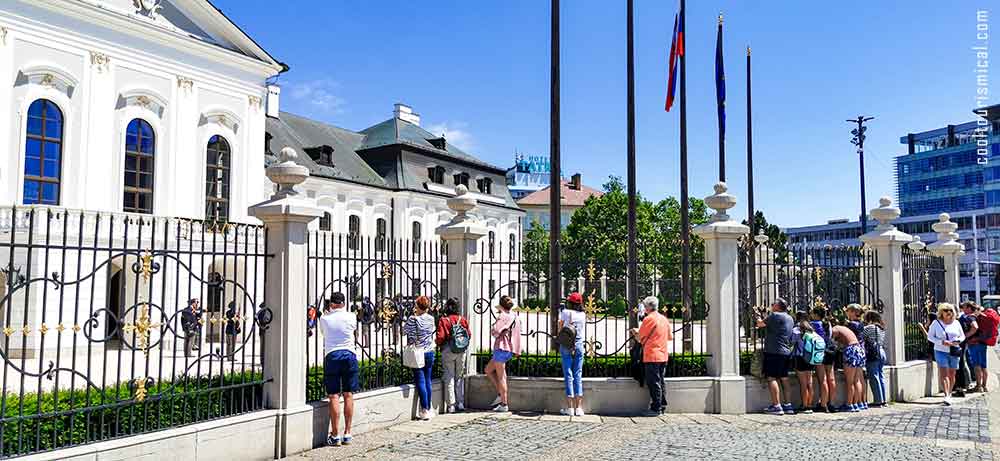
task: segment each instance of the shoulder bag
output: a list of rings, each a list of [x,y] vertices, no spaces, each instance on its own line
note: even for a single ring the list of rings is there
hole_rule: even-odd
[[[953,345],[949,347],[949,355],[953,357],[962,357],[963,353],[962,348],[958,346]],[[945,334],[947,341],[951,341],[946,328],[938,319],[937,322],[941,326],[942,330]]]

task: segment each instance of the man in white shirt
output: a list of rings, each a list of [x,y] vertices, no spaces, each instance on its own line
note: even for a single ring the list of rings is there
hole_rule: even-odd
[[[359,391],[358,364],[355,349],[357,318],[345,309],[345,296],[339,292],[335,292],[330,297],[318,322],[323,335],[324,351],[324,385],[328,395],[331,424],[331,430],[327,440],[328,445],[335,446],[351,443],[352,437],[350,433],[353,414],[353,393]],[[345,429],[342,437],[338,432],[338,425],[340,414],[340,395],[344,397],[344,411]]]

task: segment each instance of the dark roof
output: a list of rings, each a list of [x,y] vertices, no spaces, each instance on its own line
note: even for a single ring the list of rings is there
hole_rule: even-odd
[[[401,144],[419,148],[426,151],[452,159],[468,163],[483,168],[491,169],[498,173],[503,174],[506,170],[482,161],[475,157],[466,153],[452,144],[445,141],[445,149],[439,149],[428,140],[442,137],[439,135],[431,133],[417,125],[394,117],[365,129],[360,132],[365,135],[365,142],[358,148],[361,150],[375,148],[388,145]]]
[[[267,117],[266,132],[272,136],[271,150],[275,153],[285,146],[294,148],[299,154],[297,162],[309,168],[311,175],[335,179],[342,179],[377,186],[386,186],[385,180],[379,175],[357,154],[356,150],[363,140],[363,135],[286,112],[280,112],[280,118]],[[322,165],[316,162],[307,154],[307,149],[330,145],[333,150],[332,160],[333,166]]]

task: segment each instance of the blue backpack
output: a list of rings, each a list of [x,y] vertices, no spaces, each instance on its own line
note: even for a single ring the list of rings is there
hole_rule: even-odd
[[[819,335],[815,333],[806,333],[803,338],[803,357],[810,365],[818,365],[823,364],[826,350],[826,345],[824,339]]]

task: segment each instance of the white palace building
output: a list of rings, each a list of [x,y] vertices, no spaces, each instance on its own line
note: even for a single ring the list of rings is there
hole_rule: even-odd
[[[224,252],[245,251],[262,238],[247,208],[268,198],[274,189],[264,170],[282,148],[292,147],[311,176],[300,188],[327,213],[311,226],[317,230],[356,235],[419,240],[436,239],[434,229],[454,216],[445,204],[457,184],[465,184],[479,203],[475,216],[488,228],[490,241],[518,245],[523,215],[505,186],[505,170],[486,163],[420,127],[420,117],[410,108],[398,103],[391,118],[355,132],[280,111],[277,77],[288,69],[207,0],[5,0],[0,3],[0,145],[6,147],[0,161],[0,344],[12,356],[57,347],[52,329],[58,329],[60,349],[88,343],[78,335],[90,328],[89,346],[109,344],[94,338],[112,334],[113,317],[132,328],[144,309],[155,322],[178,321],[173,316],[188,298],[200,298],[211,319],[219,319],[226,306],[237,302],[248,318],[261,295],[262,274],[255,257],[229,258]],[[153,247],[171,248],[172,255],[118,254],[120,249],[145,247],[147,239]],[[220,341],[223,323],[204,334],[203,341]],[[240,282],[213,288],[212,277]],[[20,279],[28,282],[30,289],[17,288]]]

